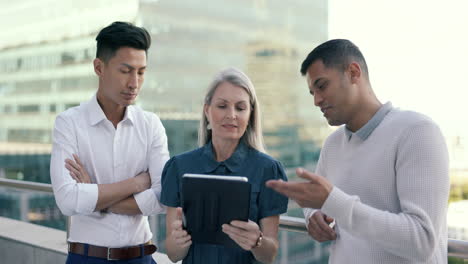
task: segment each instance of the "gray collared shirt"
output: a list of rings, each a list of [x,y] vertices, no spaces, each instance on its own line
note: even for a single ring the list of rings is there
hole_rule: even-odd
[[[353,133],[352,131],[345,127],[345,132],[347,136],[348,140],[350,140],[354,134],[355,135],[356,135],[363,140],[366,140],[375,129],[382,121],[385,117],[393,108],[391,102],[387,102],[387,103],[381,106],[380,108],[368,122],[362,127],[357,131]]]

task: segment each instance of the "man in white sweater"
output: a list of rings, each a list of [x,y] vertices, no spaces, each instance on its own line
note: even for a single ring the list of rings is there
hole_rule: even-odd
[[[322,149],[315,174],[300,168],[295,172],[307,182],[291,182],[269,181],[266,185],[295,200],[303,208],[309,233],[317,242],[333,241],[329,263],[447,263],[447,235],[446,216],[449,190],[448,155],[446,144],[439,128],[430,118],[415,112],[399,110],[389,103],[383,104],[376,97],[371,86],[366,62],[358,47],[348,40],[337,39],[325,42],[313,50],[302,63],[301,73],[305,76],[316,106],[320,109],[330,125],[341,126],[328,137]]]

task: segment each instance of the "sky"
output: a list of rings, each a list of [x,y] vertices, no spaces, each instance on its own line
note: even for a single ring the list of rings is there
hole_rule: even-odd
[[[347,38],[359,46],[368,63],[372,86],[381,102],[391,101],[393,105],[405,109],[417,111],[428,115],[438,123],[446,136],[468,136],[468,1],[456,0],[433,1],[429,0],[394,0],[390,1],[376,0],[329,0],[329,38]]]

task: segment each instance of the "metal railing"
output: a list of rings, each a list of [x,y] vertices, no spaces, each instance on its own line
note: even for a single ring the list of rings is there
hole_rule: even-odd
[[[9,187],[28,190],[39,191],[51,193],[53,193],[52,185],[48,184],[33,182],[17,180],[6,179],[0,178],[0,186]]]
[[[52,186],[51,184],[46,184],[33,182],[5,179],[0,178],[0,186],[29,190],[46,192],[53,193]],[[280,229],[290,231],[296,232],[307,233],[305,222],[306,221],[302,218],[286,216],[280,216]],[[452,239],[448,239],[448,255],[454,257],[465,259],[468,259],[468,241]],[[67,225],[67,238],[68,236],[68,223]]]
[[[448,256],[460,258],[468,260],[468,241],[452,239],[448,239]],[[280,229],[291,231],[307,233],[307,231],[305,223],[305,219],[301,218],[285,216],[281,216],[280,223]]]

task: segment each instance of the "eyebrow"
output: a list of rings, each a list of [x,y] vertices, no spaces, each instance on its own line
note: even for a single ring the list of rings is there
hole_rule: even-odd
[[[313,86],[317,87],[319,82],[325,78],[319,77],[321,78],[316,79],[313,84]]]
[[[132,70],[136,68],[126,63],[121,63],[121,65],[127,67]],[[144,66],[138,69],[139,70],[146,69],[147,66]]]
[[[325,78],[321,77],[317,79],[316,79],[313,84],[312,87],[317,87],[318,89],[318,83],[324,79]],[[310,86],[309,89],[309,93],[314,96],[314,93],[312,89],[311,88]]]
[[[247,103],[249,102],[245,100],[241,100],[241,101],[234,102],[235,104],[242,103]],[[218,98],[220,97],[214,99],[219,100],[220,100],[224,102],[231,102],[223,98]]]

